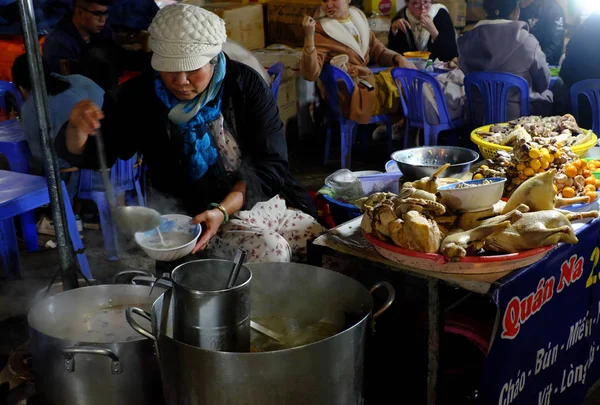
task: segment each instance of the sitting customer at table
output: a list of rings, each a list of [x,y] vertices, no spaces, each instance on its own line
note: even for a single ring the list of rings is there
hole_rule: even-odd
[[[482,71],[511,73],[523,77],[529,83],[530,95],[530,114],[547,116],[552,113],[552,94],[548,89],[550,81],[550,71],[544,55],[536,38],[529,33],[527,24],[518,20],[519,16],[519,0],[485,0],[484,4],[487,14],[487,19],[479,22],[473,29],[462,36],[458,38],[459,61],[459,67],[465,74]],[[514,89],[509,94],[507,109],[507,119],[514,119],[520,117],[519,94],[518,90]],[[476,112],[478,108],[477,98],[473,104]],[[476,117],[484,114],[475,114]]]
[[[570,95],[571,86],[580,81],[591,79],[600,79],[600,27],[600,13],[595,13],[590,16],[573,34],[567,46],[566,55],[561,67],[559,79],[553,89],[555,113],[559,114],[574,113],[572,110],[572,101]],[[580,99],[579,108],[579,124],[584,128],[591,128],[592,124],[592,113],[588,101]]]
[[[409,0],[406,6],[393,17],[389,35],[388,47],[401,54],[411,51],[431,51],[430,59],[434,60],[449,61],[458,56],[456,40],[456,32],[450,15],[445,5],[441,4],[432,4],[432,0]]]
[[[237,248],[246,249],[249,262],[283,262],[305,258],[307,242],[325,230],[314,218],[316,211],[308,192],[299,185],[289,170],[286,139],[276,103],[267,84],[250,66],[230,60],[222,51],[226,37],[225,22],[215,14],[199,7],[187,4],[174,4],[163,7],[156,15],[149,29],[153,72],[128,80],[113,93],[107,93],[102,111],[95,102],[85,100],[75,105],[68,122],[62,129],[55,142],[57,153],[75,166],[98,168],[97,151],[93,136],[97,128],[102,128],[107,164],[112,164],[116,158],[128,159],[140,150],[148,166],[152,186],[164,195],[172,195],[204,230],[192,253],[207,249],[210,256],[232,260]]]
[[[44,75],[48,98],[48,106],[52,132],[50,136],[54,139],[63,125],[67,122],[74,106],[81,100],[88,99],[101,106],[103,102],[104,92],[99,86],[90,79],[80,75],[63,76],[49,72],[49,68],[44,61]],[[21,109],[21,124],[32,155],[30,166],[31,173],[43,174],[43,155],[41,143],[41,134],[32,92],[33,88],[30,77],[30,71],[26,54],[21,54],[14,62],[12,68],[12,76],[14,84],[19,88],[25,100]],[[80,175],[79,170],[60,157],[58,161],[61,172],[61,178],[66,184],[71,201],[78,191]],[[95,190],[104,190],[102,178],[100,173],[92,173],[92,185]]]
[[[317,81],[324,63],[331,63],[346,70],[356,83],[353,94],[349,95],[344,91],[340,91],[340,106],[345,116],[361,124],[367,124],[372,116],[397,112],[400,105],[398,89],[388,70],[374,75],[368,67],[369,64],[374,63],[382,67],[395,67],[416,68],[401,55],[386,48],[370,30],[367,19],[363,12],[354,7],[350,7],[349,0],[325,0],[318,12],[316,19],[306,15],[302,23],[305,34],[303,51],[300,67],[300,72],[303,78],[309,81]],[[364,79],[368,84],[361,83],[360,79]],[[336,64],[338,60],[343,60],[341,64]]]

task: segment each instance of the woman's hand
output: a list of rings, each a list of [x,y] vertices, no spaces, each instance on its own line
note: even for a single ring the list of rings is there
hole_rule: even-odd
[[[307,15],[305,15],[302,22],[302,26],[305,34],[305,37],[314,37],[315,30],[316,26],[316,21],[311,17]]]
[[[90,100],[82,100],[76,104],[71,112],[66,133],[66,145],[69,152],[80,155],[83,151],[89,135],[94,135],[95,131],[101,127],[100,120],[104,118],[104,112]]]
[[[393,62],[394,66],[403,68],[412,69],[416,69],[416,66],[411,62],[406,59],[406,58],[399,54],[396,54],[393,58]]]
[[[206,247],[208,243],[217,232],[224,219],[224,214],[218,209],[212,209],[203,212],[192,219],[192,224],[204,224],[204,232],[191,253],[194,254],[199,251],[203,251]]]
[[[399,30],[405,34],[411,29],[410,23],[407,20],[403,18],[399,18],[393,22],[391,26],[392,30],[392,32],[395,36]]]
[[[432,17],[425,13],[424,12],[421,16],[420,20],[422,25],[424,29],[428,31],[431,35],[432,40],[436,41],[435,40],[439,34],[439,33],[434,23]]]

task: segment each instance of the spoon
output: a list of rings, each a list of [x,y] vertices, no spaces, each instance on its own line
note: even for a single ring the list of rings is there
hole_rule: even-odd
[[[99,164],[105,188],[105,192],[112,214],[113,219],[116,224],[122,231],[127,233],[144,232],[157,228],[160,224],[161,217],[160,213],[153,209],[139,206],[126,206],[128,207],[117,206],[116,198],[113,191],[106,162],[103,139],[100,129],[98,128],[95,135],[96,141]]]

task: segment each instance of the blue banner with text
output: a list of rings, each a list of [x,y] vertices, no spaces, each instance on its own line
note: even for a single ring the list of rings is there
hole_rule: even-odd
[[[562,245],[550,252],[544,259],[533,265],[510,274],[499,282],[492,294],[499,309],[497,325],[486,361],[480,394],[481,404],[516,405],[554,405],[558,404],[573,405],[582,403],[588,390],[600,376],[600,294],[597,287],[600,282],[600,267],[597,267],[600,257],[599,237],[600,219],[587,224],[576,233],[579,241],[576,245]]]

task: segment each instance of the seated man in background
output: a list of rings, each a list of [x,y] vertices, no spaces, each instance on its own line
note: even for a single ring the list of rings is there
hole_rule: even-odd
[[[571,86],[580,81],[590,79],[600,79],[600,43],[598,40],[600,37],[600,13],[595,13],[590,16],[573,34],[566,48],[566,55],[561,67],[560,76],[553,90],[555,96],[554,101],[555,113],[559,114],[574,113],[572,110],[572,101],[570,97],[570,92]],[[580,100],[580,112],[579,122],[582,127],[587,128],[591,128],[592,122],[591,112],[588,101],[583,102]]]
[[[553,65],[558,65],[563,51],[565,35],[565,16],[564,11],[560,5],[554,0],[522,0],[520,4],[521,8],[520,20],[528,23],[530,31],[537,39],[546,57],[548,64]]]
[[[149,65],[149,55],[138,51],[139,58],[132,57],[131,52],[127,52],[114,41],[113,32],[107,24],[109,12],[108,6],[112,5],[112,0],[74,0],[74,9],[72,14],[63,18],[47,36],[42,49],[42,56],[52,72],[64,75],[81,74],[91,79],[104,89],[108,90],[116,86],[125,65],[137,62],[137,67]],[[139,63],[135,59],[145,59],[147,63]]]
[[[61,76],[50,72],[44,62],[44,73],[48,98],[48,106],[52,129],[50,136],[54,139],[63,125],[68,121],[71,111],[78,102],[84,99],[90,99],[102,106],[104,98],[104,91],[91,80],[81,75]],[[30,78],[30,72],[26,54],[21,54],[15,61],[12,67],[12,75],[14,84],[19,88],[25,100],[21,109],[21,124],[32,155],[30,166],[31,172],[35,174],[43,174],[43,156],[39,123],[32,95],[33,88]],[[61,171],[61,178],[66,184],[71,201],[77,192],[79,184],[79,171],[63,159],[58,158],[59,167]],[[95,189],[103,190],[103,185],[100,173],[93,173],[92,181]]]

